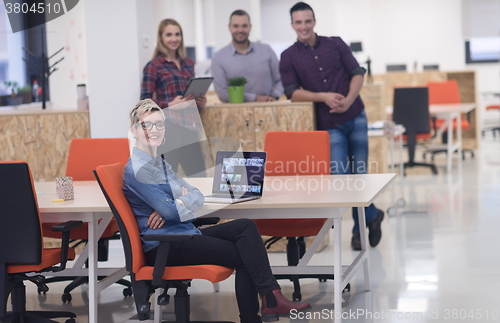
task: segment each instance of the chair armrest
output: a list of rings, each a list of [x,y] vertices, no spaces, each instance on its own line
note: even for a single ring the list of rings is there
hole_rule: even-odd
[[[148,235],[142,236],[143,241],[161,241],[159,242],[166,241],[181,241],[193,239],[192,238],[196,235],[192,234],[152,234]]]
[[[217,224],[220,220],[220,218],[218,217],[209,217],[205,218],[198,218],[192,223],[196,226],[194,227],[198,227],[204,225],[212,225]]]
[[[69,221],[62,223],[52,226],[52,231],[57,232],[66,232],[75,228],[82,226],[83,222],[81,221]]]
[[[54,266],[49,269],[53,272],[63,271],[66,267],[66,263],[68,259],[68,254],[70,239],[70,234],[71,230],[83,225],[83,221],[68,221],[63,223],[52,226],[52,231],[58,232],[62,232],[62,240],[61,251],[60,266]]]
[[[146,235],[142,237],[146,241],[161,241],[156,255],[155,263],[153,271],[153,276],[152,285],[160,287],[164,284],[162,278],[167,262],[170,246],[172,241],[186,241],[194,238],[195,235],[191,234],[155,234],[151,235]]]

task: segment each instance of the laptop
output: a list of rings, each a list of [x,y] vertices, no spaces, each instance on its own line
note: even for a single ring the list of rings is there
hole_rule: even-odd
[[[262,198],[264,180],[266,153],[264,152],[218,151],[216,155],[212,194],[205,196],[205,203],[213,203],[232,204]]]

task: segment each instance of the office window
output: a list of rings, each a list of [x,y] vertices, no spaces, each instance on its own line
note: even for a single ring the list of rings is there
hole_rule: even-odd
[[[191,46],[187,46],[186,49],[186,56],[191,59],[196,63],[196,48]],[[206,47],[206,55],[207,59],[211,59],[211,58],[215,52],[215,47]]]
[[[19,88],[32,85],[34,80],[38,80],[38,85],[42,84],[40,78],[41,65],[40,61],[24,52],[23,47],[27,49],[37,57],[43,56],[47,57],[47,51],[46,32],[43,24],[23,31],[12,33],[10,23],[4,6],[0,4],[0,105],[8,105],[7,98],[11,95],[11,90],[4,86],[5,81],[17,82]],[[50,101],[50,91],[49,84],[46,84],[46,100]],[[31,102],[31,95],[22,99],[24,103]],[[29,69],[23,58],[29,63]]]
[[[392,65],[386,65],[386,71],[389,72],[403,72],[407,70],[406,64],[394,64]]]
[[[23,53],[22,48],[25,42],[24,36],[24,32],[12,33],[5,7],[6,6],[0,5],[0,95],[10,95],[10,89],[7,89],[4,85],[4,81],[13,81],[17,82],[19,87],[22,87],[26,85],[26,64],[22,61]]]
[[[475,63],[492,63],[500,61],[500,37],[486,37],[484,38],[472,38],[468,41],[465,42],[466,56],[466,64]]]

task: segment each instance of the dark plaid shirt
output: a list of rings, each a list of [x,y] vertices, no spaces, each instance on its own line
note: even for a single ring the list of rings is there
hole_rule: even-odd
[[[167,108],[169,102],[174,100],[176,96],[183,94],[191,78],[195,77],[194,68],[194,63],[190,58],[180,59],[180,70],[173,61],[169,61],[164,55],[158,55],[145,66],[143,70],[143,80],[141,86],[141,100],[148,98],[152,99],[163,109]],[[173,111],[164,110],[166,117],[175,123],[186,127],[192,130],[199,130],[201,123],[199,114]]]
[[[294,91],[301,88],[313,92],[334,92],[347,96],[351,79],[354,75],[364,75],[365,71],[358,63],[352,54],[348,45],[339,37],[329,37],[317,36],[316,45],[312,47],[298,41],[281,54],[280,71],[282,82],[285,89],[285,95],[290,99]],[[323,102],[315,103],[316,111],[317,129],[322,130],[330,129],[354,119],[364,109],[364,105],[359,95],[348,110],[342,113],[330,113],[330,108]]]

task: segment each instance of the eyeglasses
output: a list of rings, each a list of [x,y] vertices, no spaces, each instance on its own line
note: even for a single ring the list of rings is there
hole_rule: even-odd
[[[149,122],[142,122],[140,123],[143,130],[151,130],[155,125],[157,130],[164,130],[165,128],[165,122],[161,121],[155,123]]]

